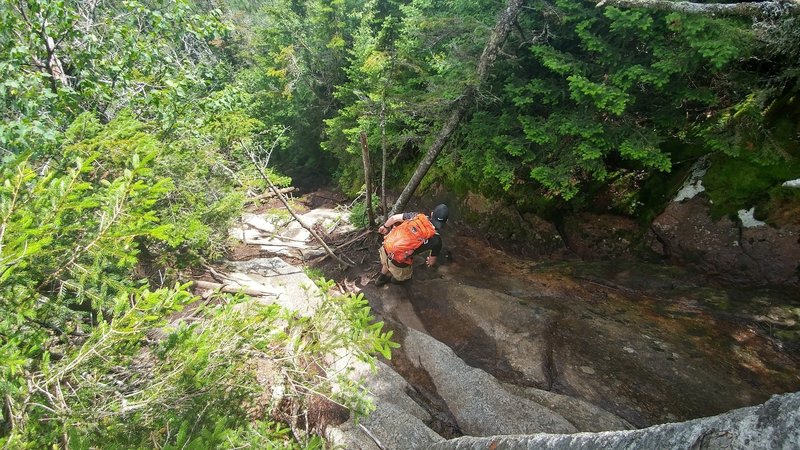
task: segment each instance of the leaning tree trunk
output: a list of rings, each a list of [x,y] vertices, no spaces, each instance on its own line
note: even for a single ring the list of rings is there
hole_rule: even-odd
[[[452,111],[442,127],[433,143],[395,203],[389,216],[395,214],[404,208],[445,145],[453,134],[461,120],[466,114],[480,86],[486,78],[489,69],[494,62],[513,25],[522,6],[523,0],[508,0],[506,7],[497,19],[495,26],[479,60],[476,72],[477,76],[475,83],[469,85],[455,103]]]
[[[362,130],[360,133],[360,139],[362,150],[362,157],[365,177],[366,195],[366,209],[368,213],[368,229],[372,228],[375,223],[375,216],[372,203],[372,175],[370,158],[366,132]]]

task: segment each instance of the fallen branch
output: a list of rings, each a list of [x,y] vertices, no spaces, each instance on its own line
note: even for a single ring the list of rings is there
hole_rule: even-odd
[[[275,197],[277,195],[273,191],[267,192],[254,196],[255,197],[250,197],[245,200],[246,203],[254,203],[264,199]],[[293,192],[295,189],[295,187],[289,187],[285,188],[277,189],[282,194]]]
[[[378,448],[382,450],[386,450],[386,449],[381,443],[364,425],[359,423],[359,427],[369,436],[378,447]]]
[[[227,284],[222,284],[200,280],[196,280],[191,283],[195,288],[217,290],[228,293],[242,293],[250,296],[257,297],[271,295],[276,297],[279,293],[275,291],[267,291],[259,289],[246,287],[246,286]]]
[[[788,15],[795,15],[800,14],[800,3],[796,0],[729,3],[700,3],[684,1],[652,0],[603,0],[597,3],[597,7],[612,6],[623,8],[639,8],[662,11],[670,11],[688,14],[715,15],[724,15],[754,17],[768,16],[777,13]]]
[[[339,250],[349,245],[358,240],[363,238],[372,231],[368,229],[368,231],[363,232],[357,236],[351,239],[336,247],[336,250]]]
[[[203,264],[203,267],[206,268],[214,279],[221,283],[225,283],[227,281],[231,280],[231,278],[224,274],[222,274],[218,272],[211,266],[207,264]]]
[[[346,262],[336,255],[313,228],[306,225],[292,209],[284,195],[278,191],[277,187],[273,184],[256,159],[254,154],[240,142],[240,144],[248,155],[256,168],[271,189],[287,210],[297,222],[313,236],[321,245],[328,255],[336,259],[339,263],[348,267],[352,267],[356,264],[353,264]]]
[[[304,245],[305,241],[300,241],[299,240],[297,244],[293,244],[290,240],[290,242],[278,242],[272,241],[268,239],[246,239],[241,242],[247,245],[256,245],[263,246],[278,247],[290,249],[296,249],[300,250],[308,247]]]
[[[256,230],[269,234],[269,238],[274,238],[279,240],[305,243],[307,241],[304,239],[298,239],[280,235],[275,232],[271,230],[268,230],[258,226],[251,223],[245,222],[246,225]]]

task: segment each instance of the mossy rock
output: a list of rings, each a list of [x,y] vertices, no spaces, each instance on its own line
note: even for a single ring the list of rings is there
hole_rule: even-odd
[[[800,160],[793,159],[782,164],[762,165],[741,159],[736,159],[723,155],[715,155],[711,161],[710,167],[703,180],[708,195],[711,200],[711,214],[715,220],[725,216],[734,217],[740,209],[756,208],[755,218],[769,222],[775,225],[782,225],[793,213],[795,218],[800,210],[800,195],[799,190],[780,186],[786,181],[800,177]]]

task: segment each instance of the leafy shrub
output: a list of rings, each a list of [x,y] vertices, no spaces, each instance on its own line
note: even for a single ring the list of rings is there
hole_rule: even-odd
[[[358,201],[352,205],[348,219],[352,225],[358,228],[366,228],[372,225],[369,221],[368,213],[365,201]],[[373,210],[377,213],[378,209],[380,206],[380,199],[377,195],[372,195],[371,198]]]
[[[236,306],[246,300],[242,297],[222,297],[212,306],[193,306],[194,320],[170,320],[198,300],[182,286],[150,290],[139,278],[143,257],[156,258],[176,247],[207,255],[205,245],[226,228],[226,220],[240,208],[233,191],[199,164],[185,165],[184,178],[175,183],[169,175],[178,172],[168,161],[191,159],[185,148],[155,140],[147,124],[123,115],[105,125],[85,114],[68,130],[60,162],[38,161],[26,153],[0,168],[0,350],[0,394],[9,405],[0,412],[0,446],[40,448],[55,443],[65,447],[151,447],[154,442],[166,448],[206,448],[254,441],[260,433],[286,447],[321,447],[320,439],[277,425],[267,412],[256,408],[268,387],[256,381],[257,361],[273,359],[287,366],[268,382],[285,385],[299,411],[307,409],[309,395],[324,395],[362,415],[371,409],[360,385],[345,373],[327,369],[325,355],[345,349],[363,361],[371,361],[374,352],[390,357],[391,333],[381,333],[382,323],[374,324],[364,297],[326,298],[320,311],[312,318],[301,318],[277,307],[262,307],[244,315]],[[202,194],[211,195],[197,206],[190,203]],[[324,295],[330,284],[321,281]]]
[[[280,441],[300,439],[312,448],[319,439],[295,433],[291,436],[260,414],[256,416],[248,409],[257,406],[267,387],[256,382],[254,360],[274,360],[285,366],[270,383],[285,384],[302,411],[308,395],[327,395],[361,415],[371,410],[361,387],[344,372],[320,372],[314,368],[328,369],[324,356],[346,350],[360,360],[370,362],[374,351],[390,357],[391,333],[381,333],[382,323],[374,323],[363,296],[327,297],[314,317],[304,318],[276,306],[258,307],[246,313],[236,307],[245,297],[226,297],[193,311],[203,321],[167,319],[198,300],[181,286],[153,291],[138,286],[131,272],[137,261],[136,238],[169,239],[169,226],[161,225],[153,209],[171,189],[167,179],[145,184],[151,175],[152,156],[133,157],[118,177],[101,177],[92,160],[78,160],[63,173],[53,171],[42,177],[26,157],[2,169],[0,183],[1,252],[0,257],[0,334],[7,337],[0,346],[3,361],[0,393],[9,406],[0,419],[8,433],[0,437],[1,444],[23,447],[40,447],[57,442],[66,447],[150,447],[154,441],[167,448],[182,447],[198,448],[228,445],[229,440],[252,441],[259,430],[270,431],[268,438]],[[324,296],[330,283],[321,281]]]

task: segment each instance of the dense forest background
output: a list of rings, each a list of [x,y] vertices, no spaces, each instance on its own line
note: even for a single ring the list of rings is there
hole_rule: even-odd
[[[266,308],[258,321],[235,314],[233,306],[208,309],[206,326],[186,324],[157,339],[148,334],[194,301],[180,275],[225,254],[228,224],[242,211],[245,193],[266,189],[255,164],[266,164],[273,184],[312,187],[333,182],[352,198],[365,193],[359,133],[366,132],[379,183],[400,191],[459,107],[463,113],[422,183],[423,190],[436,183],[462,195],[470,191],[550,218],[564,211],[603,209],[649,221],[694,161],[705,156],[713,161],[705,183],[717,217],[756,205],[756,216],[771,222],[771,211],[800,203],[797,191],[780,185],[800,175],[800,29],[796,2],[752,2],[761,6],[728,14],[631,8],[633,2],[519,1],[497,55],[485,74],[477,70],[502,12],[516,3],[491,0],[176,0],[4,0],[0,6],[0,159],[0,397],[0,442],[6,447],[69,446],[207,448],[221,442],[243,445],[267,438],[289,445],[321,446],[319,439],[299,436],[250,402],[261,389],[253,377],[252,356],[275,357],[290,336],[309,335],[314,322],[296,321],[277,308]],[[388,338],[362,314],[363,299],[351,296],[333,301],[362,333],[303,347],[312,355],[340,346],[354,347],[366,357],[388,350]],[[357,385],[336,393],[299,375],[292,386],[312,386],[303,391],[327,394],[362,414],[369,410]]]

